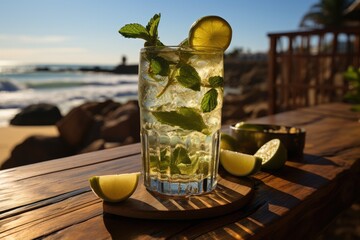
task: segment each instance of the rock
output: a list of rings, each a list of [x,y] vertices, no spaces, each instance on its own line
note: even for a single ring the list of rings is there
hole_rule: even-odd
[[[140,141],[140,115],[137,101],[130,101],[122,105],[111,100],[109,100],[102,102],[92,102],[82,104],[82,105],[71,110],[57,125],[60,135],[66,143],[73,147],[73,149],[79,152],[83,152],[87,147],[89,145],[100,139],[104,140],[104,142],[116,142],[121,145],[129,139],[131,139],[131,143]],[[94,149],[93,147],[89,149]]]
[[[72,109],[63,119],[56,124],[60,134],[60,136],[66,143],[74,148],[77,148],[82,145],[83,140],[88,131],[92,125],[94,121],[93,117],[84,107],[80,106]]]
[[[138,102],[134,100],[131,100],[115,109],[107,115],[105,116],[105,120],[109,120],[116,119],[122,116],[130,114],[139,113],[139,111]]]
[[[121,116],[120,118],[105,122],[104,126],[102,128],[101,133],[101,137],[107,141],[112,142],[120,142],[124,141],[127,137],[131,135],[131,121],[130,116],[124,115],[126,116]]]
[[[12,150],[10,158],[5,161],[1,167],[1,169],[5,169],[20,166],[44,161],[63,157],[68,156],[74,154],[70,149],[63,141],[60,137],[35,136],[31,136],[18,145]]]
[[[101,137],[109,142],[121,142],[125,141],[128,137],[132,137],[134,139],[134,143],[140,141],[140,114],[138,105],[136,101],[130,101],[115,110],[107,116],[106,115],[104,125],[101,131]]]
[[[11,125],[53,125],[57,123],[58,121],[62,119],[62,116],[57,106],[50,104],[42,103],[38,103],[40,104],[33,104],[28,106],[24,108],[17,114],[15,116],[10,122]]]
[[[113,101],[114,100],[107,100],[103,102],[94,102],[84,103],[82,106],[83,109],[90,112],[93,116],[98,115],[105,116],[110,113],[116,109],[121,106],[121,104]]]
[[[0,79],[0,92],[4,91],[5,92],[13,92],[24,89],[24,88],[25,87],[20,84],[10,80],[11,79]]]
[[[78,149],[81,149],[85,147],[90,144],[99,139],[101,139],[101,130],[104,124],[104,120],[102,116],[98,115],[94,115],[96,116],[91,116],[93,117],[93,121],[88,129],[83,136],[81,143],[78,144]]]

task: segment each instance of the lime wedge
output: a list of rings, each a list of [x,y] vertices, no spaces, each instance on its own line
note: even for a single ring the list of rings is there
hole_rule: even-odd
[[[229,150],[221,150],[220,157],[220,162],[226,171],[235,176],[247,176],[255,173],[260,170],[261,166],[262,159],[258,157],[255,156]]]
[[[229,135],[225,133],[221,133],[220,149],[227,150],[235,151],[237,148],[238,143],[236,139]]]
[[[220,17],[216,16],[205,16],[196,21],[190,28],[188,42],[189,40],[189,45],[195,48],[198,47],[207,47],[220,48],[225,51],[230,44],[232,36],[232,30],[230,25],[227,21]]]
[[[262,169],[275,170],[281,168],[285,163],[287,159],[287,151],[285,147],[279,139],[273,139],[267,142],[262,146],[258,150],[254,155],[255,156],[262,158]]]
[[[125,200],[131,196],[134,192],[138,184],[138,180],[140,175],[139,171],[135,173],[130,173],[124,174],[114,175],[92,176],[89,180],[91,188],[96,195],[101,198],[105,201],[112,202],[119,202]]]

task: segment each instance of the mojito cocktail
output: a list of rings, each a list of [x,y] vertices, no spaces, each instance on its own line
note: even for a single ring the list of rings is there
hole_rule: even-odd
[[[145,185],[149,190],[169,195],[180,195],[199,194],[211,191],[216,185],[218,166],[222,100],[223,102],[223,50],[214,48],[164,47],[149,47],[141,49],[140,58],[139,81],[139,102],[141,114],[141,129],[142,157]]]
[[[219,152],[221,117],[221,110],[223,102],[223,55],[231,41],[232,31],[230,26],[223,18],[216,16],[206,16],[198,20],[192,25],[187,38],[175,47],[165,46],[158,37],[158,27],[160,20],[160,14],[155,14],[145,26],[135,23],[125,25],[119,31],[124,37],[142,39],[146,41],[140,53],[139,80],[139,102],[141,117],[141,135],[144,184],[148,190],[166,195],[181,196],[211,192],[216,186],[219,161]]]

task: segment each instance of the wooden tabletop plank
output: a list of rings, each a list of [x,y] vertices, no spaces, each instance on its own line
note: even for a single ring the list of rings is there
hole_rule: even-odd
[[[39,163],[12,168],[0,171],[0,182],[7,181],[17,181],[21,179],[25,179],[41,175],[50,173],[49,168],[53,172],[61,171],[65,171],[72,168],[82,167],[87,165],[98,164],[102,162],[111,161],[116,159],[139,154],[140,152],[140,143],[135,144],[97,151],[95,155],[93,152],[81,154],[63,158],[41,162]]]
[[[294,239],[301,239],[313,236],[342,209],[350,204],[358,193],[357,188],[360,174],[360,124],[355,113],[350,112],[348,105],[336,104],[289,112],[254,120],[253,122],[304,127],[307,132],[304,159],[296,161],[287,161],[285,168],[275,172],[260,172],[252,176],[256,183],[255,195],[252,201],[244,208],[222,217],[207,219],[180,221],[142,220],[103,214],[102,203],[90,190],[88,180],[89,176],[139,171],[141,167],[139,143],[132,145],[86,154],[0,171],[0,239],[27,239],[34,238],[57,239],[84,239],[90,236],[94,239],[138,238],[144,237],[161,239],[167,237],[173,238],[206,239],[213,238],[226,239],[239,238],[247,239],[251,238],[260,239],[270,236],[275,239],[286,239],[290,231]]]
[[[30,239],[37,238],[41,236],[45,236],[52,233],[75,224],[85,221],[93,217],[102,215],[102,202],[97,199],[93,199],[93,192],[86,192],[86,193],[62,200],[56,204],[52,203],[41,207],[22,212],[22,213],[11,216],[6,219],[1,221],[0,235],[0,239],[8,237],[15,239]],[[1,231],[2,228],[10,229],[5,232]],[[27,230],[31,229],[31,231]]]
[[[103,161],[89,165],[80,166],[62,171],[51,171],[47,174],[44,173],[15,181],[4,181],[0,188],[2,196],[2,201],[0,205],[0,218],[6,215],[5,209],[21,209],[22,212],[24,208],[36,208],[46,204],[48,198],[61,199],[67,198],[85,191],[90,191],[88,179],[92,176],[97,175],[115,174],[125,172],[129,172],[140,171],[141,162],[140,159],[140,154],[118,159],[114,159],[111,161]],[[73,158],[74,161],[86,161],[86,156],[80,155]],[[44,188],[43,184],[46,184],[46,188]]]
[[[342,103],[328,103],[330,104],[326,104],[314,106],[310,108],[305,108],[300,110],[304,111],[315,112],[319,114],[320,113],[326,116],[330,116],[336,118],[344,118],[352,120],[359,121],[360,119],[360,112],[355,112],[351,110],[351,105],[346,104]]]

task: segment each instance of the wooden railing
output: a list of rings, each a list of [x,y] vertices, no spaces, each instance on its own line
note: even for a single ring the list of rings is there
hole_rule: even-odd
[[[360,67],[360,27],[357,28],[329,29],[314,30],[297,32],[275,33],[268,34],[270,40],[268,81],[269,99],[269,113],[272,114],[305,106],[310,106],[328,102],[340,101],[347,90],[347,82],[343,78],[343,73],[349,66]]]

